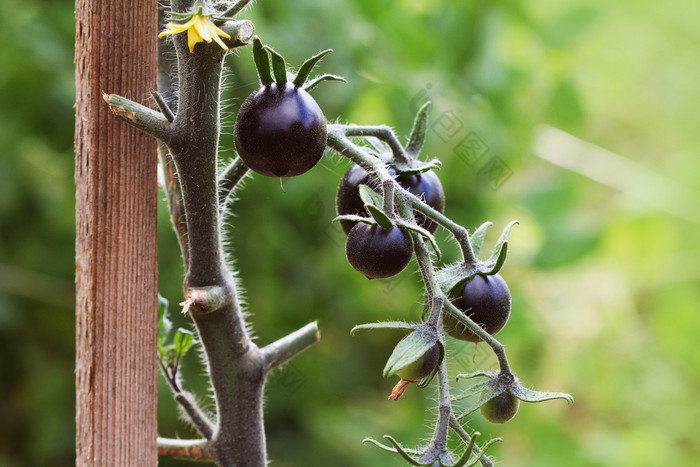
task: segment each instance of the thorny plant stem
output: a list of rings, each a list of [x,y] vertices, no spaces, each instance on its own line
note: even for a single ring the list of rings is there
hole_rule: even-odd
[[[375,137],[387,143],[392,153],[395,160],[400,163],[409,163],[410,159],[405,150],[390,127],[386,125],[375,126],[343,125],[343,131],[346,137]]]
[[[219,204],[222,210],[225,208],[229,197],[234,191],[241,180],[249,173],[249,169],[243,160],[238,156],[224,171],[219,178]]]

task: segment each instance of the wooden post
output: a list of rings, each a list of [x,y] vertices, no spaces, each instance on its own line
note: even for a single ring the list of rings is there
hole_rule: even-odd
[[[102,97],[102,92],[117,93],[144,102],[149,90],[156,87],[157,2],[153,0],[76,0],[76,208],[77,212],[76,267],[77,297],[76,320],[76,438],[77,466],[153,466],[157,464],[156,432],[156,381],[157,289],[156,222],[157,187],[155,141],[114,117]]]

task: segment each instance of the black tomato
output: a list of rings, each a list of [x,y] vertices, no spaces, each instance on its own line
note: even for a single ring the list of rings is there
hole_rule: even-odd
[[[336,207],[338,215],[352,215],[367,216],[368,214],[359,193],[359,185],[364,184],[379,192],[379,187],[376,180],[372,180],[368,172],[358,165],[353,165],[344,175],[339,185],[336,198]],[[440,212],[444,212],[444,192],[439,178],[432,170],[416,175],[401,175],[397,177],[394,169],[389,167],[389,171],[397,180],[401,186],[413,194],[423,199],[430,206]],[[418,225],[433,233],[437,230],[438,224],[419,213],[415,213]],[[340,220],[341,226],[347,235],[355,224],[355,222],[344,220]]]
[[[321,158],[326,146],[327,133],[325,117],[317,103],[305,90],[295,87],[291,82],[283,86],[275,84],[261,87],[247,98],[241,107],[236,120],[234,135],[236,149],[239,155],[251,170],[263,175],[273,177],[289,177],[303,174],[315,166]]]
[[[506,391],[501,394],[491,399],[484,405],[480,409],[482,414],[489,422],[502,424],[513,418],[519,409],[519,401],[510,391]]]
[[[420,358],[414,362],[404,367],[397,371],[398,376],[405,380],[413,382],[417,382],[431,374],[439,362],[440,353],[438,344],[436,343]]]
[[[346,242],[346,256],[352,267],[363,274],[369,279],[387,278],[395,275],[402,271],[409,263],[413,252],[411,237],[399,227],[395,226],[388,230],[383,230],[379,225],[373,224],[358,223],[349,233]]]
[[[489,334],[494,335],[500,331],[506,324],[510,315],[511,303],[510,293],[506,283],[498,273],[494,275],[477,275],[473,277],[459,290],[454,303],[457,308],[479,325]],[[481,339],[449,313],[445,312],[443,316],[444,329],[449,335],[457,339],[478,343]]]

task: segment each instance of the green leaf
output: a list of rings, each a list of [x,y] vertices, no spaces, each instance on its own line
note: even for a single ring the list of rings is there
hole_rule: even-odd
[[[476,439],[480,436],[480,432],[474,432],[468,445],[465,451],[460,459],[456,463],[451,466],[454,467],[466,467],[467,463],[473,452],[474,447],[476,443]],[[477,456],[477,461],[479,459]]]
[[[191,348],[194,342],[193,335],[191,331],[181,328],[176,331],[173,344],[176,353],[179,359]]]
[[[403,338],[397,345],[388,360],[383,372],[383,377],[388,377],[419,359],[434,345],[437,340],[437,335],[423,331],[427,328],[422,327]]]
[[[271,55],[273,73],[275,78],[275,82],[279,85],[286,84],[288,80],[287,75],[286,63],[282,55],[277,52],[269,46],[264,46],[265,50],[267,50]]]
[[[510,388],[510,391],[520,400],[533,403],[557,399],[565,399],[570,405],[574,400],[570,394],[557,392],[544,392],[528,389],[519,384],[516,386]]]
[[[332,49],[328,49],[306,60],[302,65],[292,83],[297,87],[302,87],[310,75],[311,72],[315,65],[327,54],[333,51]]]
[[[473,251],[476,257],[478,256],[486,236],[488,229],[494,224],[491,222],[485,222],[470,236],[470,240]]]
[[[381,209],[370,204],[365,204],[365,207],[369,213],[376,222],[382,229],[386,231],[390,230],[394,227],[394,223],[392,221]]]
[[[392,436],[386,435],[383,437],[388,440],[394,447],[396,452],[403,458],[412,465],[419,466],[428,466],[432,464],[432,462],[428,463],[422,463],[414,459],[408,454],[406,448],[402,447]]]
[[[166,341],[172,326],[172,322],[168,319],[167,314],[169,304],[168,300],[159,294],[158,297],[158,335],[157,340],[159,348],[163,346]]]
[[[253,36],[253,56],[257,71],[260,81],[263,86],[269,86],[274,82],[270,71],[270,65],[268,53],[264,48],[258,36]]]
[[[417,158],[423,146],[426,134],[427,122],[429,112],[432,104],[431,101],[427,101],[418,111],[414,120],[413,126],[410,134],[408,143],[405,149],[407,153],[413,159]]]
[[[403,329],[412,330],[417,329],[419,325],[411,323],[406,322],[394,321],[384,322],[370,323],[354,326],[350,332],[351,335],[355,335],[356,331],[362,330],[379,329]]]
[[[320,83],[324,81],[338,81],[342,82],[347,83],[347,81],[344,77],[336,75],[329,74],[325,74],[315,78],[308,82],[302,88],[308,92],[309,92],[314,88]]]
[[[397,451],[395,447],[385,445],[376,440],[372,438],[366,438],[362,440],[362,444],[370,443],[384,450],[389,452],[396,453]],[[421,452],[413,449],[403,448],[405,452],[416,455],[420,455]],[[385,435],[385,439],[386,437],[389,435]]]
[[[368,185],[360,184],[358,188],[360,196],[365,205],[372,205],[379,208],[382,207],[383,199],[382,201],[382,196],[375,191],[371,189]]]

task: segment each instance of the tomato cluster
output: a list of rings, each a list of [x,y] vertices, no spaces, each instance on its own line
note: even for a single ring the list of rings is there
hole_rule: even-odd
[[[353,165],[344,175],[339,185],[336,198],[336,207],[338,215],[355,215],[364,216],[368,215],[358,191],[359,185],[365,184],[379,193],[379,186],[366,170],[358,165]],[[444,193],[441,182],[433,170],[429,170],[423,173],[414,175],[398,175],[394,168],[388,166],[388,171],[404,189],[424,200],[429,206],[442,213],[444,209],[445,202]],[[437,230],[438,224],[419,213],[415,213],[418,225],[433,233]],[[341,220],[341,226],[347,235],[356,223],[348,220]]]

